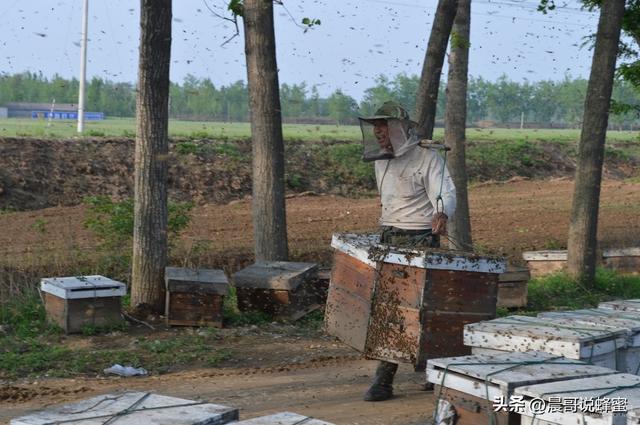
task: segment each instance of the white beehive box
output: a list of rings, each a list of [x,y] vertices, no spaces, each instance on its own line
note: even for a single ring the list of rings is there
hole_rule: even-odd
[[[577,324],[587,324],[597,326],[602,326],[616,329],[623,328],[627,330],[627,347],[618,350],[616,369],[621,372],[636,374],[640,371],[640,313],[614,310],[601,308],[595,309],[586,309],[571,311],[564,311],[540,313],[538,317],[549,319],[558,318],[571,321]]]
[[[626,425],[640,425],[640,408],[635,408],[637,409],[632,409],[627,412],[627,420]]]
[[[11,420],[10,425],[39,425],[65,423],[71,423],[75,425],[101,425],[117,415],[117,425],[164,425],[168,424],[177,425],[214,425],[225,424],[238,419],[238,409],[224,406],[149,393],[137,392],[124,392],[126,393],[102,395],[78,402],[57,407]],[[118,416],[125,411],[131,412]]]
[[[531,384],[610,374],[611,369],[586,364],[576,360],[564,358],[541,352],[513,352],[493,355],[476,355],[429,360],[427,366],[427,381],[437,385],[435,394],[453,404],[458,416],[458,425],[475,424],[479,421],[485,421],[488,415],[496,415],[497,423],[511,424],[520,422],[517,415],[502,412],[494,413],[493,405],[495,400],[500,397],[508,401],[517,387]]]
[[[290,412],[284,412],[275,414],[251,419],[238,422],[233,422],[234,425],[303,425],[333,425],[331,423],[305,416]]]
[[[524,316],[509,316],[488,321],[480,322],[466,325],[464,332],[464,343],[472,348],[472,354],[490,354],[508,351],[542,351],[552,354],[583,361],[600,366],[607,367],[615,370],[617,357],[617,350],[626,347],[626,330],[593,326],[585,324],[577,325],[561,319],[546,319]]]
[[[628,425],[627,411],[640,408],[640,377],[629,374],[613,374],[602,376],[585,378],[521,387],[515,390],[516,395],[524,397],[525,410],[521,415],[521,425]],[[531,399],[542,399],[551,405],[550,397],[554,397],[556,405],[565,406],[569,401],[572,405],[574,400],[601,400],[597,403],[603,403],[606,399],[622,408],[623,412],[614,412],[608,407],[606,412],[595,413],[577,409],[572,406],[555,409],[546,409],[542,412],[532,412],[531,405]]]
[[[126,284],[98,275],[89,276],[42,278],[40,288],[44,295],[45,307],[48,319],[57,324],[67,333],[81,332],[84,326],[107,326],[114,325],[122,321],[121,312],[121,299],[126,293]]]

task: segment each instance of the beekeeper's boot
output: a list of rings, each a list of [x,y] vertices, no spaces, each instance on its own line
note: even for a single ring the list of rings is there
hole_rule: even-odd
[[[392,385],[395,374],[398,368],[398,365],[394,363],[384,361],[380,361],[372,384],[364,396],[364,401],[383,401],[393,397],[393,389]]]

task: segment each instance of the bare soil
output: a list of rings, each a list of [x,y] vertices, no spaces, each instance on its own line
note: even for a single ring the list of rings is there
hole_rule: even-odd
[[[565,248],[568,229],[573,182],[567,179],[541,180],[516,180],[505,183],[485,183],[473,186],[470,191],[470,198],[473,238],[477,249],[507,255],[513,262],[521,261],[521,251]],[[84,206],[50,208],[34,211],[0,214],[0,257],[17,263],[66,262],[73,251],[91,252],[97,242],[91,233],[83,227]],[[330,240],[333,232],[351,232],[376,230],[379,213],[378,198],[353,199],[330,195],[290,197],[287,201],[287,221],[291,257],[298,259],[305,259],[330,264]],[[234,271],[252,260],[252,229],[250,200],[246,199],[225,204],[205,204],[194,209],[192,223],[184,234],[174,257]],[[640,183],[610,180],[602,184],[599,231],[600,248],[635,246],[640,234]]]

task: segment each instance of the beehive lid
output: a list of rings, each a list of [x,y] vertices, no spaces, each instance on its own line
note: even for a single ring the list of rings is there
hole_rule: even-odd
[[[502,318],[465,325],[464,334],[464,344],[468,346],[486,348],[507,351],[542,351],[575,359],[589,358],[613,352],[626,346],[626,337],[627,331],[623,329],[598,327],[594,325],[582,324],[577,325],[562,319],[547,319],[524,316],[510,316]]]
[[[195,269],[187,268],[167,267],[165,270],[165,279],[167,290],[171,291],[182,292],[214,293],[220,295],[226,295],[229,287],[228,280],[223,270],[217,269]]]
[[[541,398],[548,401],[551,396],[561,400],[574,399],[587,399],[591,398],[594,400],[606,398],[611,399],[617,398],[626,399],[627,410],[631,409],[640,408],[640,377],[632,374],[620,373],[608,375],[534,385],[520,387],[515,390],[515,394],[533,398]],[[573,413],[561,412],[551,413],[536,415],[538,421],[546,420],[555,423],[583,423],[579,419],[586,418],[589,425],[607,425],[624,423],[624,421],[615,421],[611,413],[603,414]],[[526,415],[531,417],[531,413]]]
[[[470,252],[454,251],[449,251],[437,249],[415,250],[388,246],[380,244],[380,234],[358,234],[338,233],[333,235],[331,246],[337,250],[355,258],[371,267],[375,267],[378,261],[394,264],[430,269],[490,273],[498,274],[506,271],[506,261],[500,257],[481,256]]]
[[[567,261],[567,250],[544,250],[542,251],[526,251],[522,253],[523,259],[526,261]]]
[[[585,324],[606,327],[615,329],[625,328],[628,332],[629,342],[630,346],[635,347],[640,346],[640,314],[634,314],[630,312],[625,315],[626,312],[606,309],[586,309],[571,311],[566,311],[546,312],[538,314],[538,317],[546,319],[553,319],[555,318],[569,320],[577,324]]]
[[[618,300],[599,303],[598,307],[601,308],[616,310],[636,312],[640,312],[640,299],[632,299],[628,300]]]
[[[41,279],[41,290],[64,299],[77,299],[124,296],[126,293],[126,284],[98,275],[92,275],[90,276],[58,277],[46,278]]]
[[[611,374],[611,370],[603,367],[586,364],[577,360],[569,359],[542,352],[522,352],[503,353],[492,355],[485,354],[435,359],[429,360],[427,364],[427,381],[484,399],[489,395],[489,401],[500,395],[507,397],[513,394],[513,390],[519,386],[570,379],[577,377],[585,377]]]
[[[260,261],[241,270],[234,274],[233,279],[236,287],[243,288],[265,289],[276,290],[294,290],[302,283],[316,277],[318,268],[316,263],[289,262],[281,261]]]
[[[129,409],[130,413],[118,417],[116,424],[121,425],[154,425],[167,424],[178,425],[225,424],[238,418],[238,409],[224,406],[149,393],[137,392],[127,392],[123,393],[103,395],[78,402],[57,407],[11,420],[10,425],[38,425],[62,423],[68,422],[77,425],[101,425],[114,416]]]
[[[233,422],[234,425],[296,425],[300,424],[309,425],[333,425],[331,423],[290,412],[283,412],[275,414],[251,419],[238,422]]]

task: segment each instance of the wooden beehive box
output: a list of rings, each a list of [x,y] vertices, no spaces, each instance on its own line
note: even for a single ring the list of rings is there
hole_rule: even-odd
[[[560,318],[565,320],[569,320],[577,326],[584,324],[601,327],[616,328],[624,328],[627,332],[627,342],[626,347],[617,350],[618,354],[615,369],[621,372],[635,374],[640,373],[640,313],[626,312],[607,309],[599,308],[597,309],[587,309],[571,311],[561,311],[541,313],[537,316],[546,319]]]
[[[495,317],[498,275],[505,270],[505,262],[500,259],[437,250],[415,251],[378,245],[380,235],[334,234],[332,242],[335,253],[325,317],[327,332],[369,357],[394,362],[412,363],[419,369],[423,369],[428,358],[469,354],[469,349],[463,346],[462,331],[465,324]]]
[[[525,405],[525,411],[521,414],[522,425],[562,425],[566,424],[577,425],[628,425],[627,411],[640,408],[640,376],[619,373],[615,374],[519,387],[514,391],[518,395],[524,397]],[[622,412],[610,412],[596,413],[572,408],[575,399],[580,400],[592,400],[592,406],[598,400],[608,399],[612,404],[614,399],[620,400],[617,406],[622,406]],[[560,406],[559,412],[552,408],[536,414],[531,410],[531,403],[532,399],[544,399],[550,406],[554,401],[556,406]],[[570,402],[569,408],[561,407]],[[551,396],[556,400],[550,400]]]
[[[229,286],[227,278],[223,270],[209,269],[196,269],[168,267],[165,270],[166,292],[166,298],[165,313],[167,325],[188,326],[204,326],[223,327],[222,317],[224,297],[227,295]]]
[[[527,285],[531,276],[528,268],[516,266],[509,264],[505,272],[500,274],[498,283],[497,302],[498,307],[512,308],[525,307],[527,304]]]
[[[604,266],[612,269],[620,273],[629,274],[640,274],[640,247],[633,247],[635,248],[613,249],[605,250],[602,255]]]
[[[67,333],[80,333],[85,326],[95,326],[100,327],[116,325],[122,321],[121,308],[121,299],[126,293],[126,287],[123,283],[98,275],[89,276],[42,278],[40,288],[44,296],[45,309],[49,320],[58,325]]]
[[[514,352],[491,355],[476,355],[435,359],[429,360],[427,364],[427,381],[435,385],[434,394],[440,399],[446,400],[455,407],[457,418],[456,425],[476,425],[486,423],[491,416],[496,425],[520,425],[520,414],[507,411],[494,411],[494,402],[500,398],[508,403],[516,388],[526,385],[572,379],[579,377],[587,377],[612,374],[610,369],[591,365],[541,352]]]
[[[320,308],[326,296],[326,282],[323,287],[322,280],[317,279],[318,266],[312,263],[273,261],[260,261],[234,274],[233,279],[236,288],[238,300],[238,306],[241,311],[261,311],[271,315],[296,319],[313,310]]]
[[[623,328],[613,328],[584,324],[578,324],[558,318],[547,319],[524,316],[509,316],[493,320],[466,325],[464,331],[464,344],[472,348],[473,354],[494,354],[506,351],[541,351],[609,368],[615,370],[617,362],[618,350],[626,347],[626,340],[627,331]]]
[[[71,423],[75,425],[101,425],[110,421],[118,425],[163,425],[167,424],[178,425],[225,424],[238,419],[238,409],[230,408],[225,406],[142,392],[126,392],[102,395],[78,402],[52,408],[36,413],[11,420],[10,425],[38,425]]]
[[[233,422],[234,425],[312,425],[334,425],[332,424],[321,420],[290,412],[283,412],[275,414],[237,422]]]
[[[544,251],[527,251],[522,254],[523,258],[527,263],[532,278],[534,278],[550,274],[560,271],[564,271],[566,269],[567,255],[567,250],[546,250]]]

